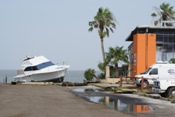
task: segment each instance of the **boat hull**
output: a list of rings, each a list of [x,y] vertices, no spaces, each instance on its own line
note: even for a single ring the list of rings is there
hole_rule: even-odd
[[[19,82],[63,82],[64,80],[64,79],[67,69],[65,69],[61,70],[52,72],[45,72],[47,73],[43,72],[44,73],[39,72],[35,72],[31,74],[32,73],[28,74],[25,74],[19,75],[14,78],[14,81]]]

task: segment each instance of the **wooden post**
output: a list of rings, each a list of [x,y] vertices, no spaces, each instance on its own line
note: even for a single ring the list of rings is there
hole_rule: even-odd
[[[142,77],[141,86],[141,90],[143,90],[144,80],[143,75]]]
[[[108,78],[110,78],[110,67],[108,66],[106,66],[105,77],[105,78],[108,83]]]
[[[135,85],[135,79],[136,78],[132,77],[131,76],[132,84]]]
[[[7,74],[5,78],[5,82],[7,85]]]
[[[5,76],[4,80],[3,78],[3,83],[6,84],[7,84],[7,76]]]
[[[122,88],[122,75],[120,75],[120,88]]]

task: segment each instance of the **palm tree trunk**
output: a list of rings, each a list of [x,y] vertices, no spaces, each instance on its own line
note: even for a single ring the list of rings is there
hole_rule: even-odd
[[[102,53],[103,61],[105,64],[105,54],[104,47],[103,38],[101,38],[101,45]]]

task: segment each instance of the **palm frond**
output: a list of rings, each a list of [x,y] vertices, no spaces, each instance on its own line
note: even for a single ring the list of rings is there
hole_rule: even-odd
[[[105,30],[107,37],[109,37],[109,30],[110,29],[106,28],[106,32]]]
[[[93,27],[90,27],[88,30],[90,33],[93,29]]]
[[[156,17],[158,15],[156,13],[152,13],[151,15],[152,17]]]
[[[94,21],[93,21],[89,23],[89,26],[93,26],[93,28],[95,28],[99,30],[101,30],[101,32],[97,31],[99,32],[99,36],[101,37],[105,37],[105,36],[109,37],[109,31],[114,32],[113,28],[114,30],[116,27],[115,22],[115,18],[112,13],[113,12],[110,12],[108,8],[103,9],[101,6],[98,10],[97,14],[96,15],[95,17],[94,15]],[[103,33],[104,32],[106,33]]]
[[[157,25],[158,23],[159,22],[164,21],[168,21],[175,20],[175,16],[173,15],[175,15],[175,11],[173,11],[174,6],[170,6],[170,4],[168,3],[164,3],[166,2],[162,3],[159,7],[160,8],[154,7],[154,9],[155,9],[157,13],[152,13],[151,16],[154,17],[159,16],[159,18],[153,22],[155,23],[153,24]],[[170,23],[166,23],[167,26],[172,26],[172,24]],[[164,25],[163,23],[162,25]]]

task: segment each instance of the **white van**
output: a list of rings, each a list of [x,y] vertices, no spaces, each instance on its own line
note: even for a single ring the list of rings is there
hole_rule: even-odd
[[[162,79],[156,80],[155,79],[154,84],[152,88],[152,92],[160,94],[162,97],[175,97],[175,78],[169,79],[165,78],[167,79]]]
[[[141,86],[142,78],[142,77],[145,78],[143,82],[144,82],[143,85],[144,88],[148,86],[148,85],[152,85],[154,84],[154,80],[157,79],[165,79],[174,78],[175,80],[175,64],[171,64],[166,62],[164,63],[163,61],[162,63],[158,63],[154,64],[148,68],[145,72],[135,76],[135,83],[137,86]]]

